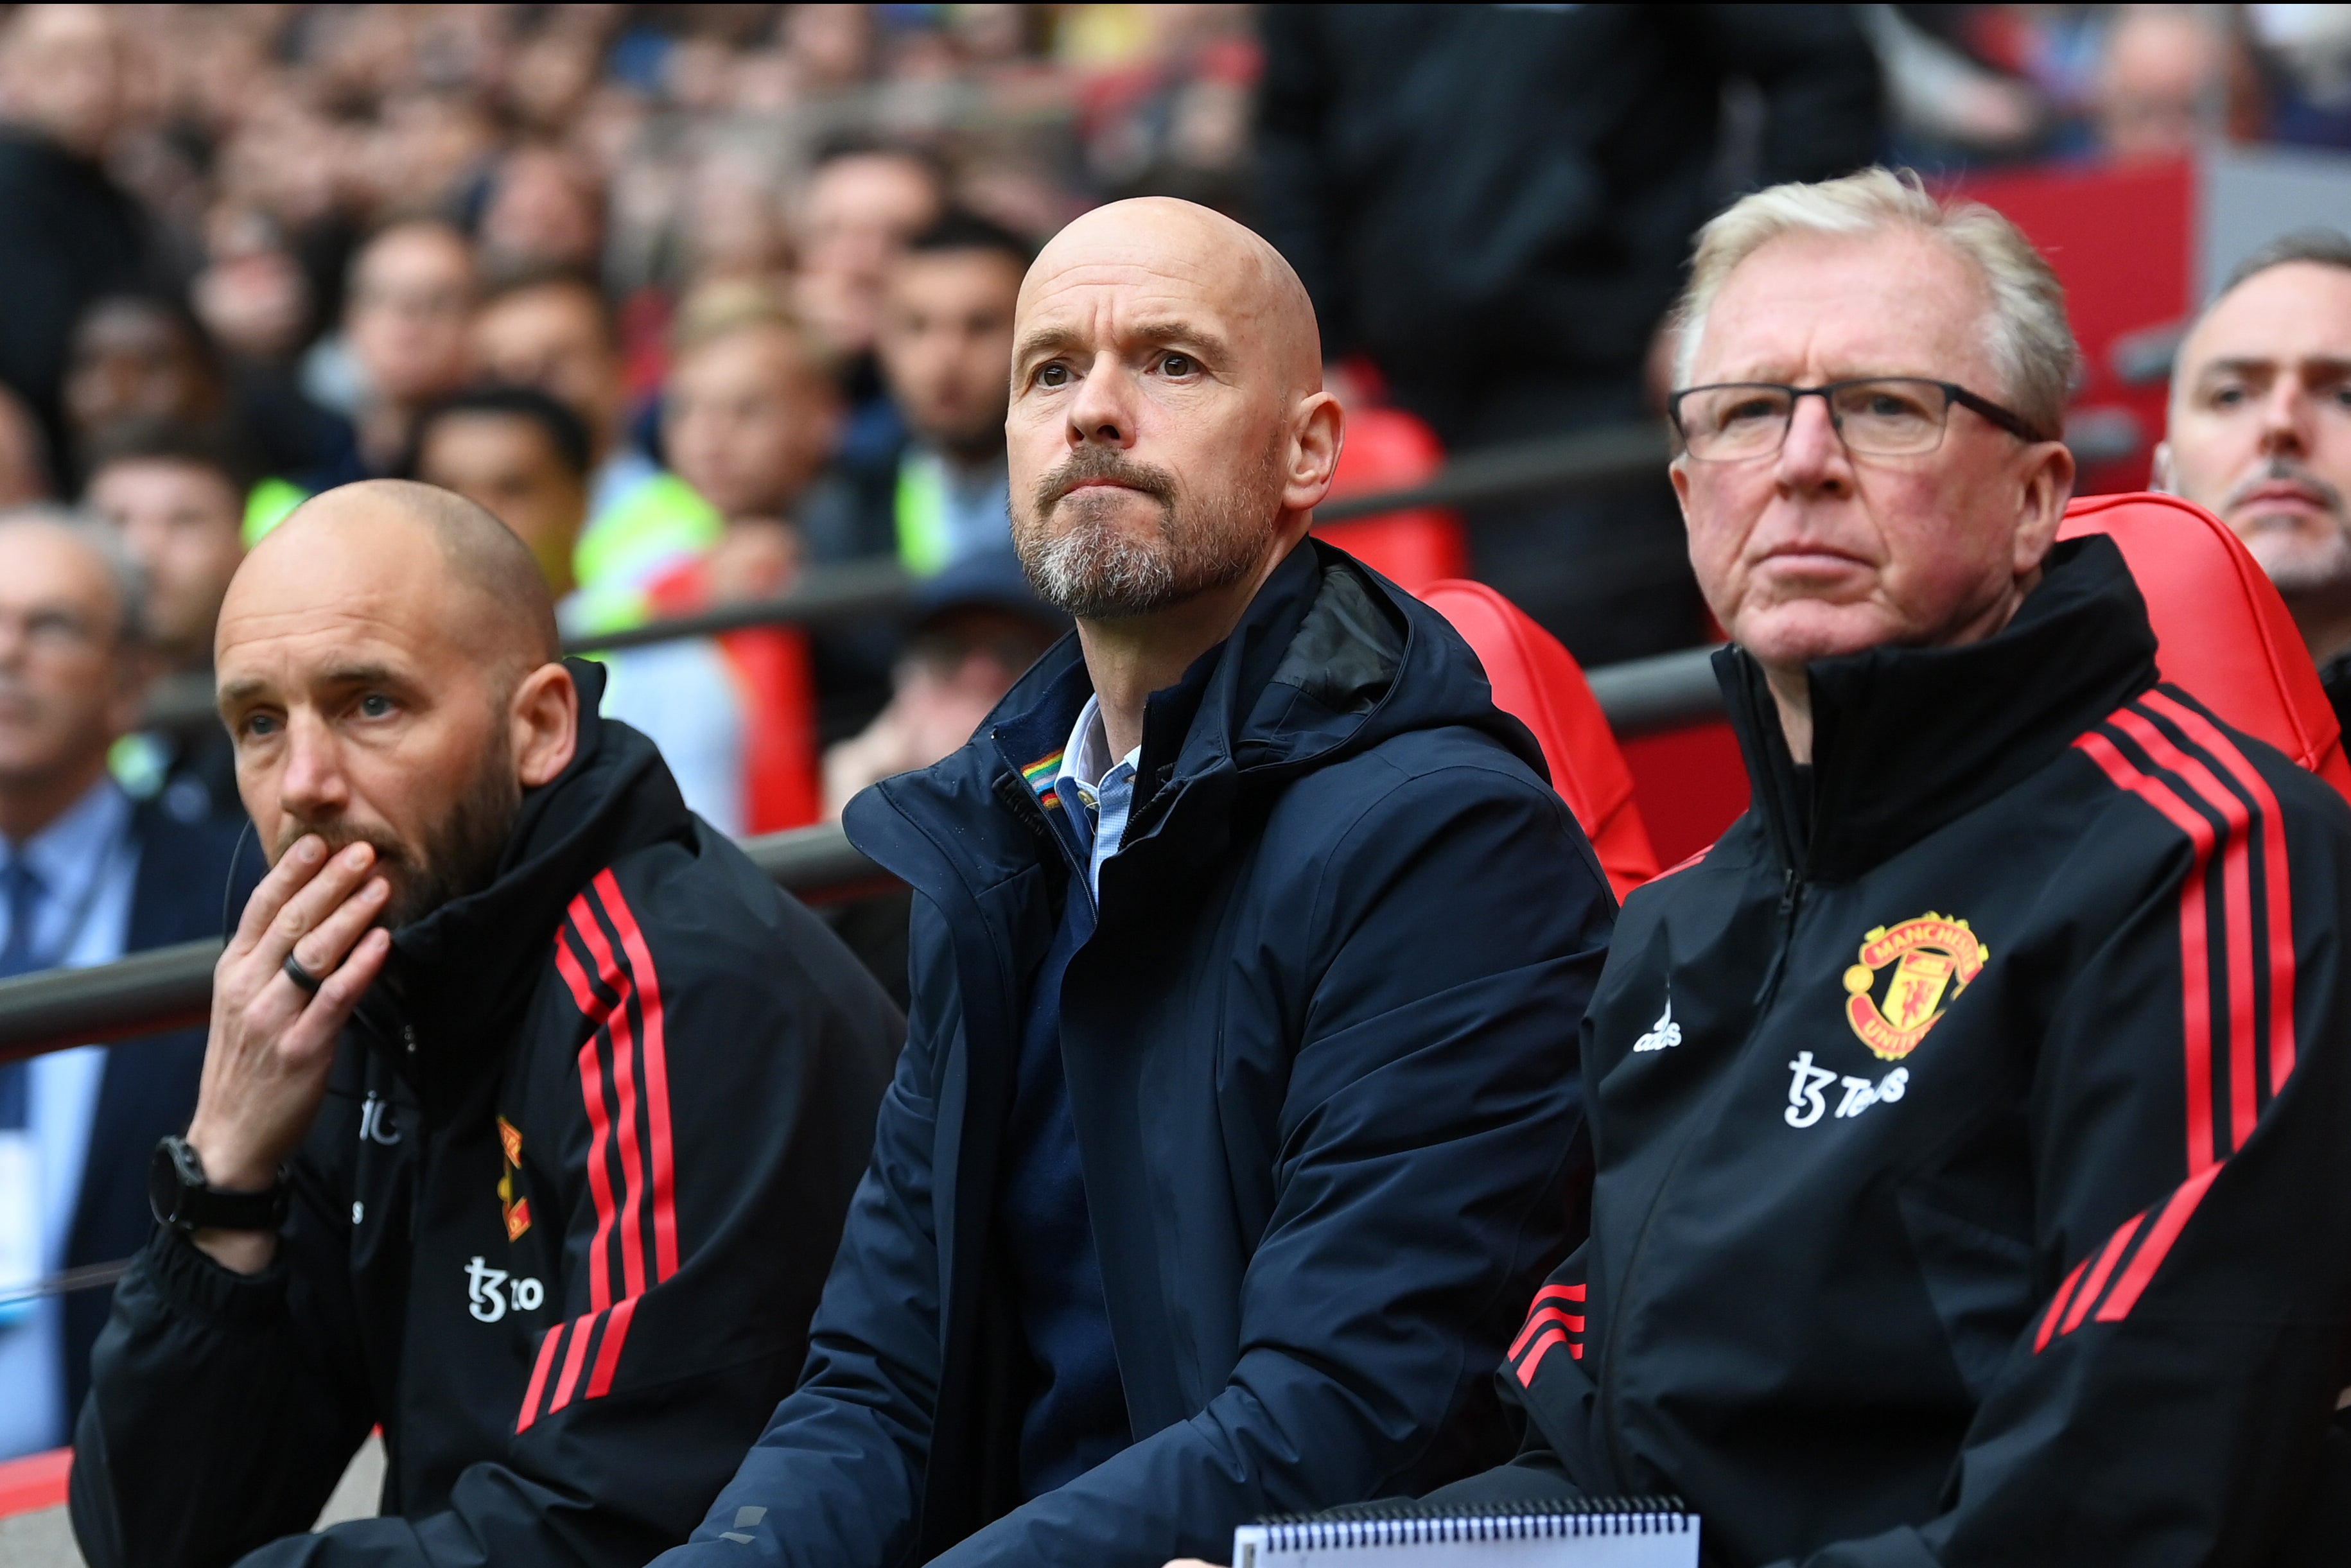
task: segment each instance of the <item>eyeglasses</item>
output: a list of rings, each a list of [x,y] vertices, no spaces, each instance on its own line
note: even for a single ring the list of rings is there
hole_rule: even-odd
[[[1703,461],[1736,461],[1774,455],[1783,444],[1799,399],[1821,396],[1847,450],[1856,455],[1898,456],[1929,454],[1940,446],[1953,404],[1963,406],[2022,441],[2050,440],[2020,415],[1954,383],[1924,378],[1893,377],[1840,381],[1812,387],[1758,382],[1723,383],[1689,388],[1671,394],[1667,413],[1690,457]]]

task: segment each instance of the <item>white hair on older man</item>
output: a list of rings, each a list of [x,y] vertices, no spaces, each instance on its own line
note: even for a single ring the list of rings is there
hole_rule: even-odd
[[[142,645],[148,641],[148,572],[131,551],[119,528],[96,515],[57,503],[32,502],[0,508],[0,528],[27,525],[55,528],[79,543],[101,563],[115,591],[120,615],[117,634],[125,644]]]
[[[1904,228],[1933,235],[1974,265],[1985,280],[1990,299],[1987,324],[1992,355],[2003,381],[2001,397],[2018,414],[2052,437],[2061,429],[2079,357],[2064,310],[2063,288],[2044,259],[2009,219],[1978,202],[1937,200],[1913,171],[1876,167],[1817,183],[1783,183],[1747,195],[1700,229],[1690,279],[1675,313],[1680,334],[1675,355],[1675,384],[1687,385],[1711,303],[1737,266],[1774,237],[1795,232],[1855,236]]]

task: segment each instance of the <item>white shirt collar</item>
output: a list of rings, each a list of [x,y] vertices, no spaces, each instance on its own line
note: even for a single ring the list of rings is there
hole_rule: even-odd
[[[1070,780],[1091,796],[1112,768],[1106,728],[1102,718],[1098,695],[1090,695],[1077,720],[1064,747],[1061,768],[1055,781]],[[1140,745],[1118,760],[1132,768],[1139,764]]]

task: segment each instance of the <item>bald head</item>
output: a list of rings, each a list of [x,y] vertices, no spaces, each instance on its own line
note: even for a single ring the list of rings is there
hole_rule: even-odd
[[[1078,218],[1046,245],[1023,281],[1017,307],[1008,435],[1016,547],[1042,594],[1083,621],[1134,620],[1238,583],[1248,590],[1302,538],[1334,469],[1342,434],[1342,413],[1322,386],[1319,333],[1306,293],[1290,265],[1263,239],[1222,214],[1178,199],[1144,198],[1109,204]]]
[[[1168,197],[1140,197],[1096,207],[1068,225],[1040,251],[1024,280],[1018,310],[1025,321],[1032,305],[1088,277],[1151,277],[1178,296],[1190,295],[1233,325],[1247,327],[1253,348],[1292,393],[1309,393],[1322,389],[1322,360],[1318,324],[1307,292],[1290,265],[1269,242],[1239,223],[1200,204]]]
[[[306,835],[371,844],[392,891],[385,919],[396,926],[486,884],[496,873],[525,791],[554,781],[577,749],[579,693],[560,663],[549,594],[529,551],[486,511],[450,492],[409,482],[372,481],[336,488],[304,504],[246,558],[225,595],[215,641],[218,707],[235,747],[239,793],[273,861]]]
[[[260,576],[298,584],[319,554],[331,554],[369,573],[397,559],[404,576],[428,561],[440,570],[419,584],[434,590],[418,608],[436,610],[455,640],[517,672],[560,658],[560,644],[550,592],[529,549],[486,508],[449,490],[406,480],[361,481],[325,492],[298,507],[254,552],[257,559],[280,551],[291,557],[282,572],[265,566]],[[430,546],[431,555],[417,555],[419,545]]]

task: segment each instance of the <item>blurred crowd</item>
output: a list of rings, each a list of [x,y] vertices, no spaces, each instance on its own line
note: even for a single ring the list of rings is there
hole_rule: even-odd
[[[577,640],[788,590],[815,568],[892,559],[925,585],[908,612],[805,633],[769,627],[612,653],[607,708],[654,736],[703,813],[738,832],[819,821],[872,777],[929,760],[967,732],[1061,623],[1029,593],[1009,551],[1000,425],[1013,296],[1032,249],[1079,211],[1129,193],[1176,193],[1245,217],[1291,257],[1313,295],[1333,376],[1354,407],[1387,402],[1456,452],[1653,415],[1663,359],[1656,331],[1694,226],[1740,188],[1894,158],[1948,172],[2024,160],[2168,155],[2216,137],[2351,142],[2351,8],[2330,6],[1402,7],[1365,11],[1208,5],[19,5],[0,20],[0,501],[82,500],[124,525],[154,581],[157,644],[178,670],[205,672],[211,614],[242,549],[310,493],[367,475],[422,477],[479,499],[531,544]],[[1681,646],[1707,632],[1662,482],[1473,511],[1469,560],[1593,664]],[[235,810],[225,742],[201,727],[126,739],[117,774],[193,811]]]

